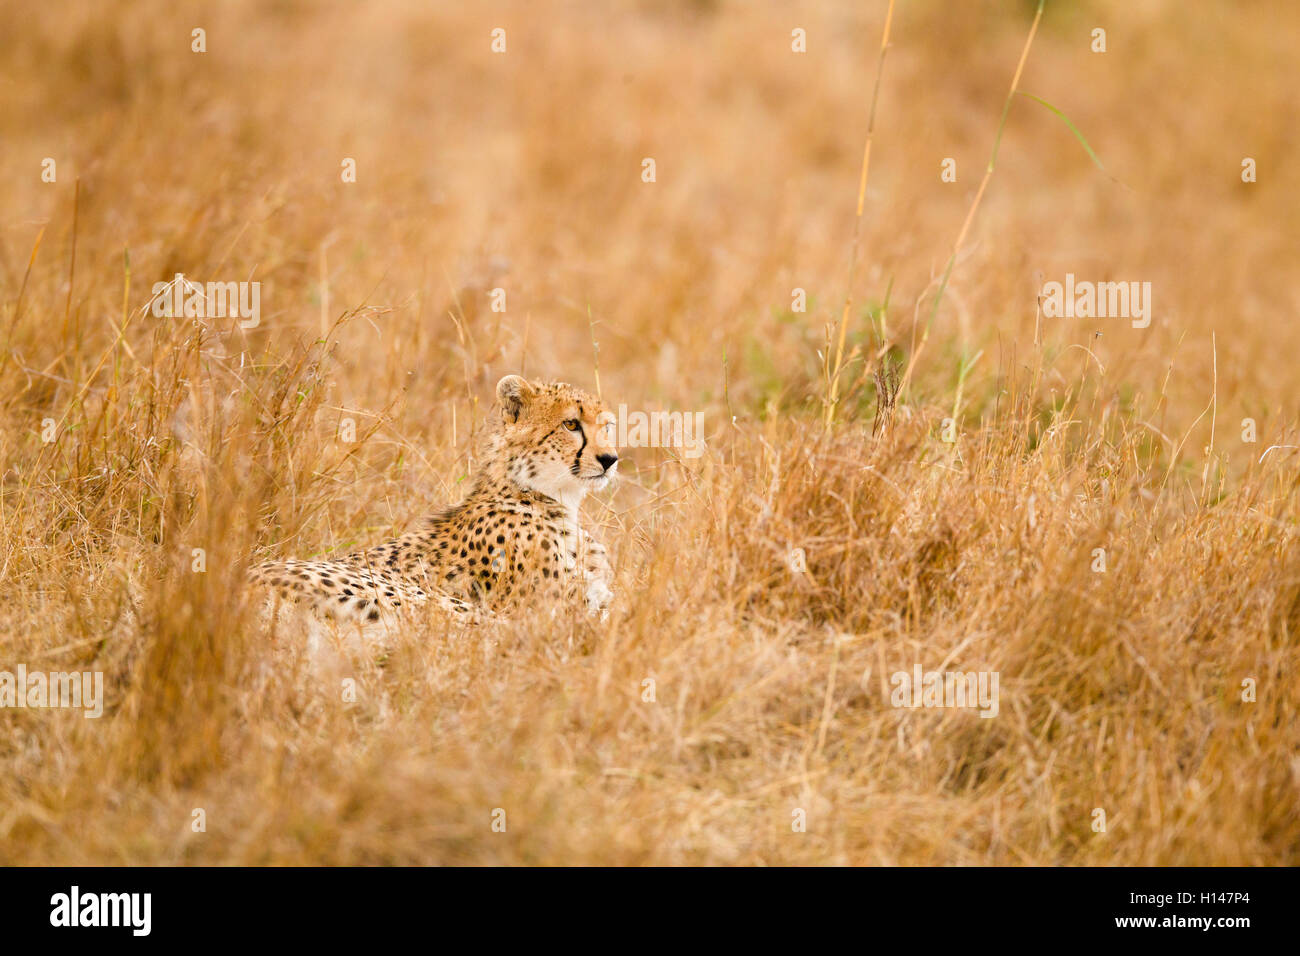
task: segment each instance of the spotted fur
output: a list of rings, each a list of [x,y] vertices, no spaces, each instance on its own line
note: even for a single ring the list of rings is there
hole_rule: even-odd
[[[536,594],[564,597],[580,593],[591,612],[604,612],[612,598],[612,574],[606,550],[583,526],[578,506],[588,492],[603,490],[615,476],[618,460],[611,415],[596,396],[564,383],[531,383],[513,374],[497,383],[498,403],[483,459],[461,504],[422,519],[409,533],[331,561],[272,561],[252,568],[251,579],[281,599],[304,605],[330,619],[375,623],[385,616],[431,605],[463,614],[493,611]]]

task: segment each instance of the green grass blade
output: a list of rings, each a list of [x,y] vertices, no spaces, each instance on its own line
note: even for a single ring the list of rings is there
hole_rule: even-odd
[[[1100,160],[1083,135],[1065,113],[1045,100],[1039,97],[1018,89],[1016,93],[1031,99],[1039,103],[1061,118],[1086,151],[1089,156],[1097,167],[1104,172],[1107,172]]]

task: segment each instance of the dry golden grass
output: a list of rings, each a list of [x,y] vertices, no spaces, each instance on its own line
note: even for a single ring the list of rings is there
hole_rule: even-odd
[[[1034,4],[900,2],[881,83],[834,426],[824,427],[825,357],[844,303],[866,120],[887,3],[370,4],[134,2],[127,13],[93,4],[0,4],[0,209],[0,669],[102,669],[109,699],[101,720],[62,710],[0,710],[0,863],[902,864],[1292,864],[1299,863],[1300,451],[1297,431],[1295,233],[1295,5],[1146,3],[1048,4],[1018,87],[1064,109],[1119,183],[1098,171],[1060,118],[1023,96],[1012,103],[994,172],[932,323],[933,294],[979,184]],[[704,412],[710,450],[696,461],[659,449],[630,449],[618,490],[587,505],[616,557],[619,599],[609,621],[523,616],[460,631],[439,620],[397,638],[386,660],[355,659],[353,704],[287,640],[260,632],[240,583],[250,560],[314,556],[380,539],[457,496],[496,377],[510,370],[595,387],[592,335],[608,402]],[[262,325],[249,331],[143,314],[152,284],[175,275],[262,282]],[[1152,327],[1037,316],[1036,289],[1063,274],[1153,282]],[[891,708],[888,675],[914,666],[1000,673],[1000,714]],[[915,361],[890,424],[873,438],[874,371]],[[336,440],[342,417],[358,421],[356,444]],[[508,53],[490,53],[489,30],[507,29]],[[1259,182],[1240,182],[1242,157],[1258,160]],[[1094,26],[1108,29],[1108,53],[1089,51]],[[942,158],[957,159],[958,183],[939,182]],[[808,53],[790,52],[792,28],[808,30]],[[207,29],[207,53],[190,53],[192,28]],[[358,182],[340,182],[342,158],[357,159]],[[489,310],[491,288],[507,289],[506,313]],[[788,570],[791,549],[805,549],[807,574]],[[57,183],[40,181],[42,158],[57,159]],[[641,182],[641,158],[656,158],[657,182]],[[791,312],[793,288],[808,290],[808,312]]]

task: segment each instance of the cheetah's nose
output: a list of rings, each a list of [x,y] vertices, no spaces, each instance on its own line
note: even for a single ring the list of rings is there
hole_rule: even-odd
[[[616,464],[619,460],[617,455],[610,453],[603,453],[596,456],[596,460],[600,463],[606,472]]]

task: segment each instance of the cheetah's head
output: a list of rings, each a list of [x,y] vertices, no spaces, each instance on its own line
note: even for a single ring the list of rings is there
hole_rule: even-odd
[[[614,416],[597,396],[564,383],[531,383],[517,375],[506,375],[497,385],[500,419],[498,447],[504,458],[506,475],[523,489],[539,492],[574,507],[587,492],[603,490],[615,475],[618,461]]]

